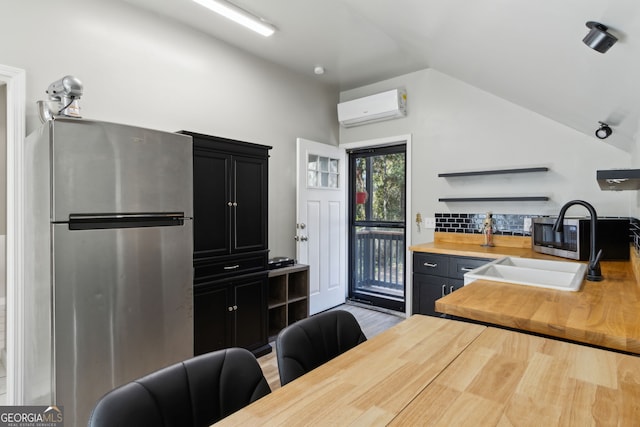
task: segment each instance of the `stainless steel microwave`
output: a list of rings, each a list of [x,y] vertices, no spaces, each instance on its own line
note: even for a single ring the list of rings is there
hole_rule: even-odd
[[[557,217],[538,217],[532,219],[532,245],[534,251],[566,258],[578,260],[588,260],[590,253],[590,218],[564,218],[564,233],[555,233],[552,229]],[[625,218],[599,218],[597,224],[597,249],[602,249],[603,253],[601,260],[629,260],[629,232],[630,220]]]

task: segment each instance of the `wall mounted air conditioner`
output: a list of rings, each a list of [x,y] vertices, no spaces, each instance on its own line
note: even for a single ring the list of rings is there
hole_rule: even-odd
[[[351,127],[379,121],[402,117],[406,116],[406,91],[403,89],[396,89],[361,98],[337,104],[338,119],[341,125],[345,127]]]

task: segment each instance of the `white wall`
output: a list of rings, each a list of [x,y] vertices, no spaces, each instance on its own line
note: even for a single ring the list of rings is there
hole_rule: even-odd
[[[6,259],[5,255],[6,251],[5,243],[7,210],[7,197],[6,177],[7,169],[6,165],[7,155],[7,101],[7,89],[5,84],[0,84],[0,301],[3,305],[6,294]],[[2,342],[6,343],[6,331],[2,331],[5,336]],[[6,319],[0,319],[0,321],[6,323]]]
[[[0,235],[6,235],[6,197],[7,193],[6,182],[6,175],[7,169],[6,165],[7,153],[6,139],[7,135],[7,92],[6,85],[0,82]],[[0,262],[4,262],[4,259],[0,259]]]
[[[602,192],[595,179],[597,169],[630,167],[631,155],[596,138],[585,135],[570,128],[436,71],[430,69],[420,71],[341,93],[342,102],[397,87],[406,87],[408,95],[408,116],[404,118],[347,129],[340,128],[340,142],[344,143],[409,133],[413,134],[412,217],[419,211],[423,217],[433,216],[434,212],[483,212],[535,214],[556,214],[564,203],[573,199],[583,199],[593,204],[599,215],[636,215],[631,203],[634,192]],[[548,166],[552,171],[545,173],[498,175],[476,178],[437,178],[438,173],[475,170],[525,167]],[[552,199],[548,202],[445,203],[437,202],[439,197],[490,196],[510,196],[515,195],[547,195]],[[416,243],[432,241],[434,231],[423,229],[419,234],[414,222],[412,226],[412,241]],[[588,213],[579,207],[570,209],[570,214],[583,215]]]
[[[632,150],[632,155],[631,168],[636,169],[640,169],[640,135],[635,135],[635,144]],[[632,208],[633,216],[640,219],[640,191],[634,191],[632,197]]]
[[[27,70],[27,133],[39,125],[35,101],[46,98],[45,90],[50,83],[68,74],[81,78],[84,85],[84,95],[81,101],[83,117],[172,131],[183,129],[273,146],[270,163],[269,244],[272,255],[294,256],[295,196],[295,138],[302,137],[337,144],[338,129],[334,111],[339,92],[309,77],[296,75],[268,62],[255,58],[201,33],[119,2],[95,0],[60,0],[53,2],[0,0],[3,20],[0,29],[0,63]],[[256,35],[256,43],[269,43],[268,39]]]

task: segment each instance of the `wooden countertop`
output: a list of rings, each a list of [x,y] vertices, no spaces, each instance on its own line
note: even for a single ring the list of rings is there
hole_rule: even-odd
[[[638,425],[640,418],[640,358],[496,328],[488,328],[395,418],[390,425],[397,426],[425,425],[438,426],[585,426],[591,425],[610,426]]]
[[[220,425],[262,426],[267,425],[357,425],[387,424],[472,342],[487,327],[427,316],[415,315],[268,395],[221,421]]]
[[[632,425],[638,422],[640,410],[640,358],[521,333],[428,316],[414,315],[408,319],[222,420],[218,425],[425,425],[480,425],[485,426],[508,425]]]
[[[531,248],[531,237],[505,236],[495,236],[496,246],[490,247],[486,247],[482,246],[483,239],[481,235],[475,234],[439,233],[435,233],[435,242],[412,245],[409,249],[414,252],[422,252],[451,255],[490,258],[494,259],[509,256],[545,259],[559,259],[556,257],[535,252]]]
[[[484,322],[633,353],[640,354],[640,287],[634,273],[634,266],[640,264],[632,250],[632,261],[605,261],[600,263],[605,280],[598,282],[584,281],[581,290],[577,292],[559,291],[534,287],[478,280],[436,301],[436,310],[443,313]],[[548,257],[524,248],[473,248],[473,244],[445,242],[411,246],[416,251],[471,256],[481,256],[488,253],[492,254],[538,258]]]

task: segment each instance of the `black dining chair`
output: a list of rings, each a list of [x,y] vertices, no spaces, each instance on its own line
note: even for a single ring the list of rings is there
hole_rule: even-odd
[[[350,312],[342,310],[335,310],[317,314],[305,319],[300,320],[282,330],[278,335],[276,341],[276,352],[280,381],[282,386],[310,371],[361,343],[367,340],[356,319]]]
[[[230,348],[201,355],[159,370],[146,376],[110,391],[99,400],[93,410],[88,423],[88,427],[198,426],[208,426],[271,392],[270,388],[254,355],[247,350],[239,348]]]

